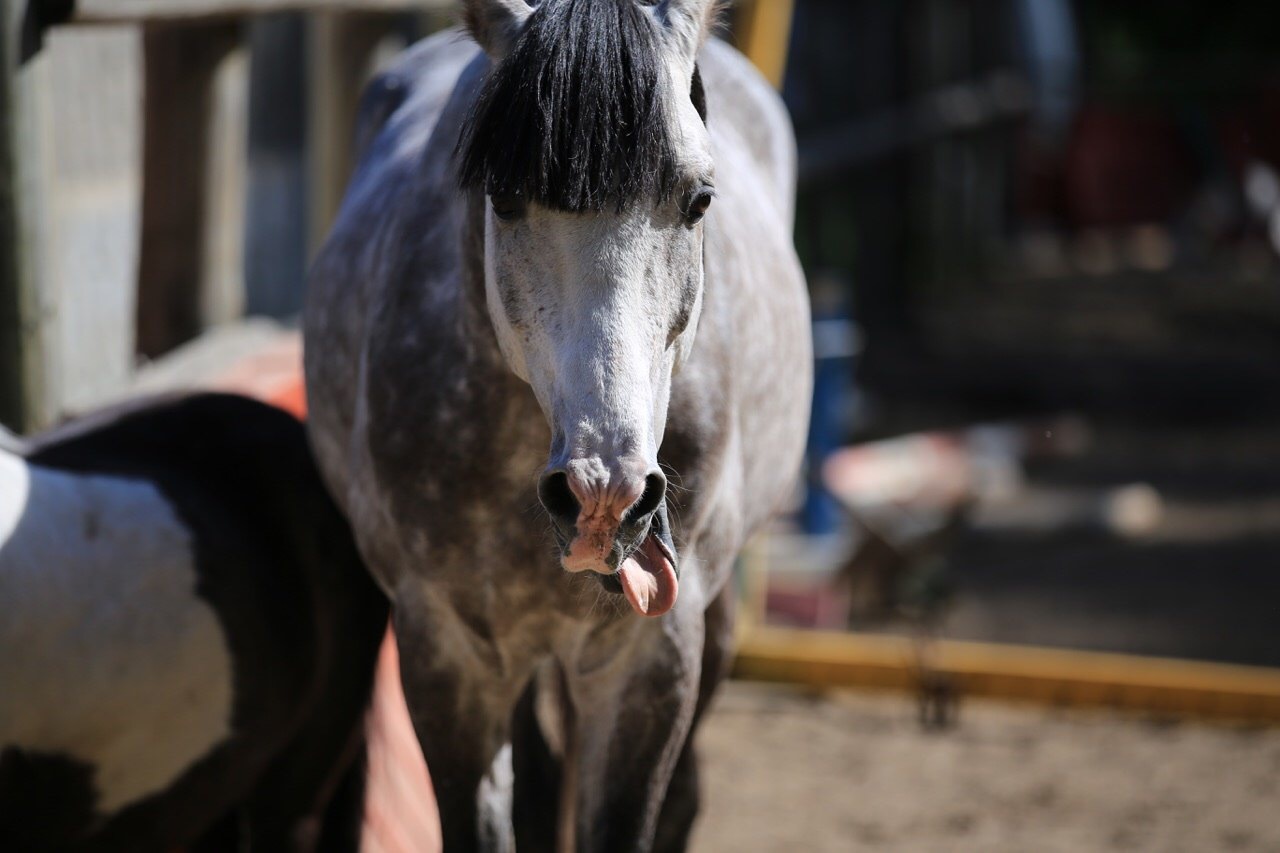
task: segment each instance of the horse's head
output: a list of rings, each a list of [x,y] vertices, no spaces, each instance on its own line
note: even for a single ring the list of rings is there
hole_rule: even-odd
[[[538,494],[551,517],[567,571],[597,571],[607,588],[623,591],[637,612],[656,616],[671,608],[677,595],[676,556],[666,509],[666,477],[657,464],[674,373],[690,353],[701,307],[703,283],[703,218],[713,195],[713,163],[695,57],[713,7],[713,0],[668,0],[650,5],[633,0],[544,0],[534,9],[521,0],[467,0],[470,29],[494,63],[459,144],[461,183],[486,197],[484,250],[487,306],[505,359],[515,373],[530,384],[552,429],[552,446]]]

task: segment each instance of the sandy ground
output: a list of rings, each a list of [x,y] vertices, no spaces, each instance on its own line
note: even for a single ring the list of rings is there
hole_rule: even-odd
[[[963,704],[957,728],[939,733],[921,731],[910,699],[893,695],[838,693],[819,697],[777,687],[732,682],[724,690],[700,734],[706,801],[692,849],[698,853],[800,851],[1048,851],[1280,851],[1280,730],[1178,724],[1089,712],[1068,712],[976,702]]]

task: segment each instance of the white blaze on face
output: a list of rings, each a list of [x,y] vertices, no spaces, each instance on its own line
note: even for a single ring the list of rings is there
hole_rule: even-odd
[[[619,566],[609,566],[624,524],[646,523],[646,517],[628,518],[627,498],[642,499],[649,474],[657,470],[674,375],[691,353],[701,308],[704,282],[702,217],[714,191],[714,161],[710,137],[694,100],[695,57],[710,15],[710,0],[674,0],[646,8],[653,18],[640,24],[652,38],[656,69],[642,81],[663,104],[663,148],[654,150],[642,139],[626,156],[648,169],[661,169],[661,182],[622,187],[613,180],[627,170],[615,161],[603,170],[592,165],[616,156],[624,137],[609,143],[588,136],[603,149],[593,154],[542,151],[543,159],[591,168],[579,177],[595,184],[592,200],[573,185],[532,189],[539,182],[505,173],[496,183],[468,176],[468,186],[499,184],[485,211],[484,258],[486,304],[504,359],[513,372],[530,385],[551,429],[552,442],[545,476],[563,476],[575,499],[551,501],[558,531],[567,537],[565,515],[577,512],[572,542],[565,543],[562,564],[568,571],[620,572],[624,593],[637,612],[659,616],[674,604],[677,585],[673,555],[651,529],[644,543],[625,542],[631,553]],[[471,29],[495,61],[515,61],[523,49],[508,57],[515,36],[535,12],[518,0],[470,0]],[[561,139],[602,126],[603,117],[548,136]],[[629,95],[623,74],[616,92],[603,91],[582,102]],[[533,87],[543,92],[561,90],[556,73]],[[499,67],[496,92],[506,92],[510,80]],[[488,152],[484,168],[495,174],[502,172]],[[589,81],[593,69],[585,66],[572,72]],[[537,99],[539,109],[550,110],[557,101]],[[549,3],[540,10],[566,10]],[[528,36],[543,38],[540,27]]]
[[[690,353],[698,324],[703,288],[702,227],[687,225],[682,208],[691,193],[713,184],[714,164],[710,136],[690,97],[695,56],[707,10],[705,1],[664,6],[664,37],[660,39],[661,97],[667,99],[677,187],[671,199],[644,198],[630,199],[621,212],[606,204],[603,210],[571,213],[550,209],[528,199],[516,216],[503,220],[487,205],[484,256],[487,305],[504,358],[515,374],[530,384],[553,429],[567,439],[570,457],[638,453],[655,461],[665,425],[672,375]]]
[[[36,467],[0,451],[0,745],[64,755],[93,767],[99,814],[108,814],[166,787],[232,732],[233,676],[231,657],[215,611],[196,592],[197,579],[190,535],[159,491],[147,482],[104,476],[78,476]]]
[[[595,456],[608,460],[632,453],[653,461],[662,439],[673,371],[691,344],[700,308],[702,280],[701,234],[683,225],[674,202],[654,210],[642,203],[627,211],[574,214],[549,210],[532,203],[520,221],[502,224],[490,213],[486,236],[486,290],[489,310],[503,353],[511,369],[531,386],[554,431],[565,436],[571,458]]]

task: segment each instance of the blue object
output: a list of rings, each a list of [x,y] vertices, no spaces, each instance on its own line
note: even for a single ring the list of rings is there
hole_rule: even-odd
[[[837,500],[824,485],[821,475],[822,464],[829,455],[841,446],[846,432],[845,415],[851,410],[856,394],[853,378],[858,344],[858,334],[852,319],[842,311],[831,316],[815,318],[813,325],[814,356],[815,362],[813,396],[806,459],[807,485],[800,523],[807,534],[818,535],[834,533],[840,525],[843,512]]]

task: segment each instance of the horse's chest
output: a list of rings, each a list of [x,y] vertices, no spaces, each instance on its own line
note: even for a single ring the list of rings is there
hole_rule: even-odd
[[[233,701],[232,660],[216,613],[196,592],[198,579],[191,536],[162,495],[149,483],[102,476],[76,476],[27,465],[11,458],[0,460],[0,686],[0,748],[13,747],[35,754],[60,756],[91,767],[99,814],[106,814],[163,789],[229,735]]]

